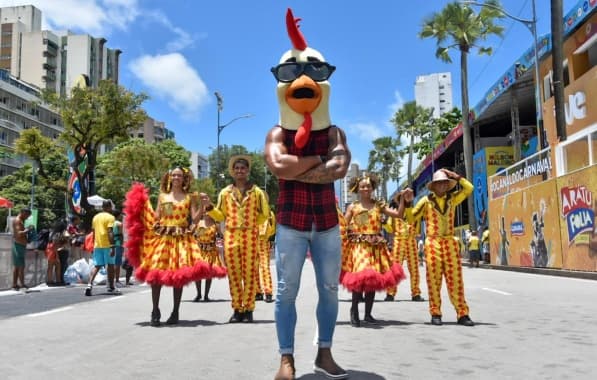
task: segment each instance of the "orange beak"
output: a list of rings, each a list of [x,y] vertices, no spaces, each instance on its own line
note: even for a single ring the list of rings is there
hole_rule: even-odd
[[[322,92],[320,86],[314,81],[306,75],[302,75],[291,83],[286,89],[285,98],[288,105],[292,110],[300,114],[311,113],[316,110],[320,103],[322,98]]]

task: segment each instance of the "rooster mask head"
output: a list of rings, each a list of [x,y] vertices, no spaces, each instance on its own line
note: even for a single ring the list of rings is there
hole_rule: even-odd
[[[296,130],[295,143],[300,149],[308,142],[310,130],[321,130],[330,126],[329,105],[330,86],[328,79],[336,68],[328,64],[321,53],[312,48],[308,47],[305,39],[299,28],[299,19],[295,19],[290,8],[286,16],[287,31],[294,47],[283,54],[278,65],[271,69],[278,82],[277,87],[277,96],[279,104],[280,114],[279,125],[288,130]]]

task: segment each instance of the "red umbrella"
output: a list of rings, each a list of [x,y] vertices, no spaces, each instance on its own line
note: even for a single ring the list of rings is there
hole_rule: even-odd
[[[0,208],[13,208],[13,203],[9,200],[0,196]]]

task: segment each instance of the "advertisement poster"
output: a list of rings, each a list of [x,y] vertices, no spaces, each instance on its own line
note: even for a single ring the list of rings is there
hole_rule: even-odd
[[[560,223],[562,240],[563,264],[564,269],[591,271],[597,271],[597,233],[595,225],[595,214],[597,210],[597,201],[595,197],[597,193],[597,166],[593,166],[558,178]]]
[[[504,147],[486,147],[475,154],[473,158],[473,184],[475,188],[473,192],[475,216],[478,223],[481,227],[486,227],[489,216],[488,207],[488,188],[487,184],[488,177],[493,175],[513,164],[513,148],[509,146]]]
[[[489,227],[490,231],[491,264],[516,266],[562,268],[562,249],[560,237],[559,208],[556,180],[552,179],[534,186],[531,191],[519,191],[491,201],[489,210],[491,215]]]

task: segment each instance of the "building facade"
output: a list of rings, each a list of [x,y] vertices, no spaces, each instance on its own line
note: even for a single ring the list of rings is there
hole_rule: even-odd
[[[447,72],[442,73],[435,73],[427,75],[422,75],[417,77],[415,83],[415,100],[416,104],[425,108],[433,108],[433,117],[438,118],[443,114],[452,110],[453,106],[452,99],[452,88],[451,73]]]

